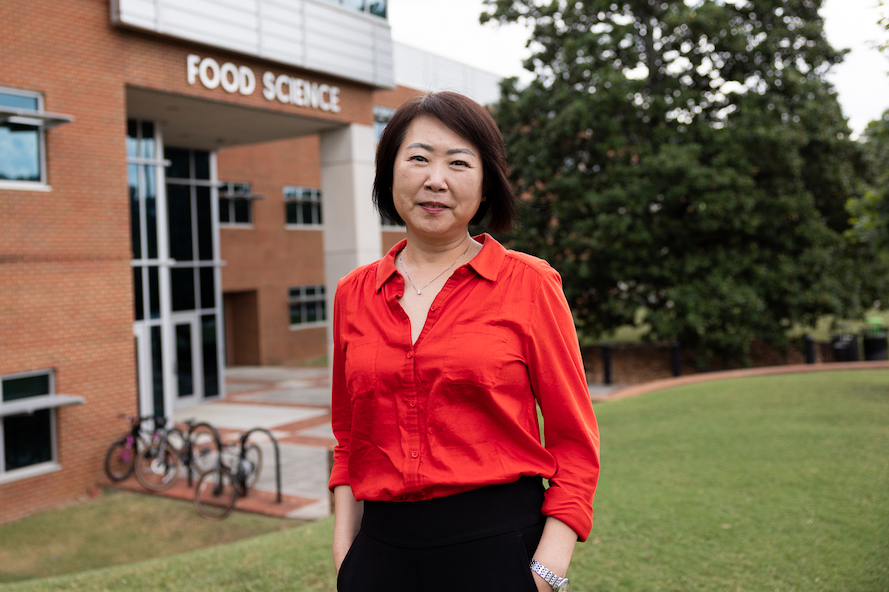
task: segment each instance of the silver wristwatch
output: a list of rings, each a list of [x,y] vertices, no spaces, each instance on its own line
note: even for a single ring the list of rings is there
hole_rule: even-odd
[[[567,578],[559,577],[544,566],[535,559],[532,559],[530,563],[530,569],[539,575],[549,584],[550,584],[555,592],[567,592],[569,589],[569,581]]]

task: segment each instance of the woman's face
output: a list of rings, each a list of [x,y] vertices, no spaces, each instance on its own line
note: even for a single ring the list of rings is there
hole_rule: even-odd
[[[476,213],[482,200],[483,166],[478,148],[453,131],[436,118],[424,115],[413,119],[395,158],[393,186],[394,206],[407,227],[408,235],[434,242],[450,242],[458,239],[467,233],[469,223]]]

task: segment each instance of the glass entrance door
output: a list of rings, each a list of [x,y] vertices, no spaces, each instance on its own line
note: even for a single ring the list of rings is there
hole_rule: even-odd
[[[200,333],[198,319],[194,314],[174,316],[173,323],[176,357],[174,372],[176,376],[176,406],[183,406],[196,403],[198,394],[202,392],[201,373],[196,371],[202,367],[202,360],[199,337]]]
[[[127,158],[131,220],[134,309],[134,333],[136,340],[140,414],[170,415],[174,409],[224,395],[221,313],[221,284],[219,274],[218,211],[214,153],[164,147],[159,127],[151,122],[129,120],[127,134]]]

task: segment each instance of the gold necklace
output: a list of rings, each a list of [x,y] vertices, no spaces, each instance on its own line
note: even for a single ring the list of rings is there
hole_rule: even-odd
[[[453,267],[458,262],[463,258],[468,251],[471,244],[471,239],[465,251],[452,263],[434,278],[419,289],[413,283],[405,267],[404,261],[403,250],[400,259],[402,269],[409,282],[418,295],[421,295],[422,290],[428,287],[432,283]]]

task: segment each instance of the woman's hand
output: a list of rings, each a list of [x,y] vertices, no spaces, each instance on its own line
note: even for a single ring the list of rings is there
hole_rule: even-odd
[[[550,516],[546,520],[544,530],[533,558],[560,577],[565,577],[577,539],[577,533],[563,522]],[[537,573],[531,571],[539,592],[552,592],[553,588],[541,577]]]
[[[334,488],[334,506],[335,522],[332,549],[335,570],[338,575],[345,557],[356,537],[359,530],[363,513],[363,502],[356,501],[349,485],[342,485]]]

